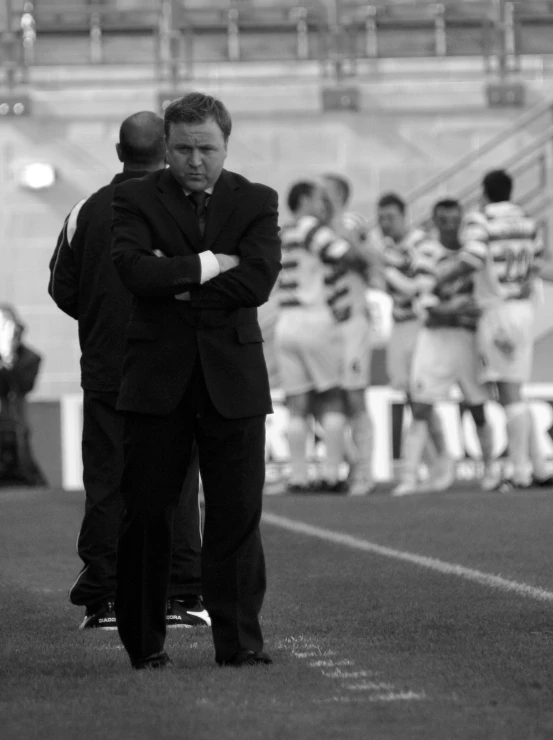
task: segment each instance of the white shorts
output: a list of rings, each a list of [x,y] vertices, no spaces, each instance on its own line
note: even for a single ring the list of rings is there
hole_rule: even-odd
[[[371,325],[367,316],[361,314],[353,316],[346,321],[338,324],[338,330],[341,337],[342,347],[341,387],[346,390],[359,390],[367,388],[370,383],[371,357]]]
[[[341,352],[341,340],[335,320],[328,309],[308,309],[299,307],[282,309],[275,328],[275,350],[279,371],[281,387],[287,395],[296,395],[312,391],[322,392],[340,386]]]
[[[480,319],[478,331],[478,342],[481,359],[481,379],[486,382],[495,382],[500,381],[518,383],[528,382],[531,378],[533,357],[534,309],[531,300],[510,300],[486,309]],[[507,340],[511,345],[511,351],[501,346],[501,340]]]
[[[479,405],[488,400],[488,392],[486,386],[480,380],[481,363],[477,343],[476,333],[462,328],[424,328],[420,330],[413,358],[411,381],[411,397],[416,402],[432,404],[449,399],[452,386],[458,384],[467,403],[474,406]]]
[[[420,325],[419,320],[409,320],[394,323],[386,354],[386,367],[391,386],[395,389],[407,392],[409,390],[410,382],[412,360]]]

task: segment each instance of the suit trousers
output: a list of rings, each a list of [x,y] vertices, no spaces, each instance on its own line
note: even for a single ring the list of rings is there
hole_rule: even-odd
[[[116,547],[117,534],[122,507],[120,486],[123,469],[123,447],[124,415],[116,410],[117,393],[85,390],[83,404],[83,433],[82,442],[83,476],[85,491],[85,511],[77,544],[78,553],[84,566],[69,593],[72,604],[92,607],[104,601],[113,601],[115,597]],[[198,493],[198,458],[195,450],[184,485],[185,493],[175,512],[172,563],[169,592],[169,597],[193,597],[201,594],[201,535]]]
[[[196,440],[205,499],[205,520],[202,553],[202,594],[211,618],[216,660],[220,662],[233,657],[239,649],[261,650],[263,646],[259,617],[266,587],[264,557],[259,528],[264,480],[265,416],[236,419],[223,418],[211,404],[199,362],[181,401],[174,411],[164,417],[125,411],[125,464],[122,487],[125,508],[119,534],[115,609],[120,637],[133,665],[142,659],[163,650],[166,632],[165,607],[171,561],[171,537],[175,506],[187,494],[182,485],[189,469],[193,441]]]

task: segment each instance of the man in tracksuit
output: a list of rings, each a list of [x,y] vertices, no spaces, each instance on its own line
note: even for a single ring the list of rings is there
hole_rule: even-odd
[[[123,359],[125,332],[131,309],[132,297],[123,286],[112,264],[110,250],[113,193],[118,183],[165,167],[165,150],[163,120],[153,112],[140,112],[126,119],[122,124],[116,150],[124,169],[110,183],[74,206],[64,223],[50,265],[49,294],[60,308],[78,322],[81,357],[81,383],[84,392],[82,449],[85,510],[77,546],[84,565],[70,591],[70,602],[87,608],[81,628],[117,629],[114,610],[116,543],[121,506],[120,484],[123,462],[123,417],[116,409]],[[198,503],[198,454],[183,486],[195,488],[196,496],[184,495],[175,513],[171,582],[167,612],[167,626],[210,625],[209,617],[202,604],[200,555],[201,551],[200,517]]]

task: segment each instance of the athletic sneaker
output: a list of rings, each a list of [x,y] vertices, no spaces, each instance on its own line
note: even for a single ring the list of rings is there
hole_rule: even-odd
[[[315,492],[315,488],[311,482],[305,483],[289,483],[286,488],[285,492],[292,495],[297,494],[311,494]]]
[[[500,491],[505,482],[502,475],[502,472],[499,465],[495,464],[490,464],[485,467],[483,475],[480,481],[480,486],[482,491],[487,492]]]
[[[412,495],[420,493],[427,489],[423,489],[418,486],[416,481],[407,481],[407,480],[399,483],[396,487],[392,489],[391,494],[392,497],[400,497]]]
[[[518,490],[525,491],[531,489],[533,486],[532,478],[520,478],[512,477],[508,482],[510,486],[511,490]]]
[[[79,625],[79,630],[90,629],[117,630],[117,625],[113,602],[109,601],[99,605],[95,605],[87,608],[83,622]]]
[[[188,628],[198,626],[211,626],[211,620],[203,605],[201,597],[193,599],[181,599],[173,598],[168,600],[167,605],[166,623],[167,627],[183,628]]]
[[[361,478],[349,481],[349,496],[353,497],[366,496],[372,494],[376,488],[376,484],[371,480],[366,480]]]
[[[330,481],[322,479],[316,488],[317,492],[328,494],[336,494],[340,495],[347,494],[349,490],[348,484],[346,480],[342,480]]]
[[[553,487],[553,476],[548,476],[544,478],[540,478],[534,475],[532,478],[532,487],[544,488],[548,488]]]

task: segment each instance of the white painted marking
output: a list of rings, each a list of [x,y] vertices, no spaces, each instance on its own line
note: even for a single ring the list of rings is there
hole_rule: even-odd
[[[327,667],[342,666],[353,665],[353,661],[349,660],[331,661],[333,660],[320,660],[309,663],[311,667]]]
[[[328,542],[406,562],[440,572],[449,575],[454,575],[479,584],[504,591],[513,592],[521,596],[547,602],[553,602],[553,592],[526,584],[506,579],[502,577],[441,560],[379,545],[370,541],[342,533],[318,527],[271,513],[264,513],[263,522],[294,532],[318,538]]]
[[[378,683],[367,681],[355,684],[344,684],[344,687],[352,691],[362,691],[387,690],[391,691],[395,688],[393,684],[387,683]]]
[[[349,695],[336,695],[329,698],[319,699],[314,699],[314,703],[348,703],[364,701],[394,701],[426,698],[424,693],[417,693],[412,691],[404,692],[397,691],[393,683],[362,680],[357,683],[346,684],[346,680],[375,678],[378,674],[373,671],[363,670],[342,670],[342,666],[355,666],[354,661],[346,659],[336,660],[337,661],[321,659],[309,662],[309,667],[321,669],[321,673],[325,678],[341,680],[341,688],[349,693]],[[277,645],[290,649],[293,656],[299,658],[307,658],[334,655],[334,651],[329,650],[323,651],[321,647],[307,638],[302,636],[298,638],[290,637],[278,642]],[[324,668],[333,668],[325,672]]]
[[[350,679],[359,678],[365,678],[374,676],[376,674],[372,671],[367,671],[365,670],[345,672],[338,669],[332,672],[322,672],[325,677],[334,678]]]
[[[386,702],[398,701],[421,700],[427,698],[424,692],[419,693],[411,691],[407,691],[405,692],[392,692],[385,694],[379,694],[367,697],[367,700],[373,702],[381,701]]]

